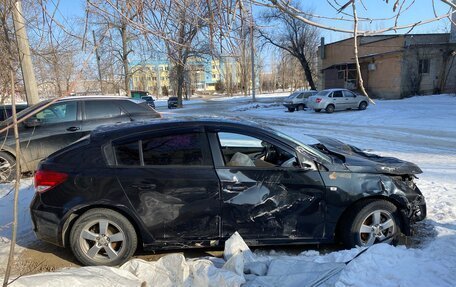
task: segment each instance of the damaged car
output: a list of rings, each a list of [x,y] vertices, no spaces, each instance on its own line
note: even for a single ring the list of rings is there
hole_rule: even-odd
[[[314,244],[340,242],[348,248],[356,246],[367,246],[380,242],[395,243],[401,233],[411,235],[411,224],[426,217],[426,206],[424,197],[414,182],[415,176],[422,171],[415,164],[394,158],[377,156],[330,138],[314,136],[295,135],[299,140],[255,124],[223,119],[184,119],[124,124],[100,127],[83,139],[51,155],[41,163],[35,175],[35,195],[31,205],[32,222],[38,238],[60,246],[69,247],[80,262],[86,265],[118,265],[128,260],[138,248],[152,250],[219,246],[237,230],[250,246],[302,243]]]

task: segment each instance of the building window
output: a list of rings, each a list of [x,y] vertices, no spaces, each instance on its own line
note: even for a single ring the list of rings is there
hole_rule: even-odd
[[[428,59],[422,59],[420,60],[419,61],[419,66],[418,71],[419,69],[419,74],[425,74],[429,73],[430,67],[430,60]]]
[[[339,80],[344,80],[345,78],[345,70],[338,70],[337,77]]]

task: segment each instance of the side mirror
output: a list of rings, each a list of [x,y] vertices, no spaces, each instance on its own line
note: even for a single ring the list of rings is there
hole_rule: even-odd
[[[301,169],[305,171],[313,169],[312,168],[312,166],[310,164],[306,163],[302,163],[301,165]]]
[[[41,120],[33,116],[27,119],[23,122],[25,126],[25,127],[29,128],[41,126]]]

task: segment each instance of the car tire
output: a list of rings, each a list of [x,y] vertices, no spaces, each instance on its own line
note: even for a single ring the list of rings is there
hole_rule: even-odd
[[[326,109],[325,109],[327,113],[333,113],[335,109],[335,106],[331,104],[327,106]]]
[[[321,109],[314,109],[314,111],[318,113],[319,111],[320,113]]]
[[[365,110],[367,107],[367,102],[364,101],[360,103],[358,108],[360,109],[358,110]]]
[[[288,108],[288,111],[291,113],[295,111],[295,108]]]
[[[116,266],[125,263],[136,251],[138,239],[135,229],[128,219],[119,213],[110,209],[100,208],[88,210],[76,220],[71,230],[70,237],[70,246],[73,253],[78,261],[85,265],[99,265]]]
[[[10,182],[14,180],[16,175],[16,161],[14,157],[10,154],[6,152],[2,151],[0,153],[0,183],[6,183]]]
[[[341,225],[340,231],[344,245],[348,248],[352,248],[358,246],[369,246],[373,244],[382,242],[392,244],[396,244],[401,233],[400,222],[401,224],[399,211],[393,203],[385,200],[373,200],[362,202],[354,207],[345,218]]]
[[[301,111],[304,110],[304,105],[301,104],[297,106],[297,111]]]

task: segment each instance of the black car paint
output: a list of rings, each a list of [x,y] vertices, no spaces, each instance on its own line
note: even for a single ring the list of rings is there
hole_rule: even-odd
[[[393,202],[403,213],[402,223],[405,233],[409,233],[409,223],[425,218],[425,207],[424,198],[417,187],[408,185],[403,179],[411,175],[405,174],[400,176],[376,172],[354,172],[342,161],[334,157],[333,162],[317,163],[318,169],[300,168],[266,168],[226,167],[222,165],[222,156],[213,132],[227,130],[262,136],[287,149],[300,150],[295,143],[280,137],[271,130],[236,122],[213,120],[160,121],[155,123],[118,125],[98,129],[88,138],[52,155],[41,163],[40,169],[60,171],[69,174],[69,179],[53,189],[41,194],[36,194],[31,206],[34,229],[39,238],[61,246],[67,245],[67,238],[73,222],[82,212],[95,207],[107,207],[122,213],[134,224],[144,247],[156,249],[218,245],[235,231],[240,231],[247,243],[256,245],[298,242],[303,243],[326,243],[333,242],[339,220],[354,203],[369,198],[381,198]],[[173,130],[179,132],[191,130],[207,135],[207,145],[203,152],[214,160],[208,164],[200,167],[118,167],[110,165],[111,141],[122,138]]]
[[[169,97],[167,101],[168,105],[168,109],[177,108],[178,104],[178,98],[176,97]]]
[[[70,102],[77,102],[77,107],[76,120],[56,123],[47,123],[34,126],[29,126],[26,121],[19,125],[20,140],[21,148],[21,172],[33,171],[36,169],[40,161],[52,153],[72,143],[88,134],[97,127],[101,125],[120,123],[142,120],[148,120],[155,117],[160,117],[160,115],[151,109],[143,107],[143,112],[129,113],[128,108],[121,104],[124,101],[130,101],[126,98],[98,97],[87,97],[87,99],[80,97],[66,97],[55,103]],[[123,109],[124,113],[120,116],[86,120],[84,107],[86,101],[112,101],[118,105]],[[15,157],[15,141],[13,133],[9,132],[5,132],[2,136],[2,151],[6,151]],[[49,100],[32,106],[18,114],[18,120],[28,115],[49,102]],[[2,123],[3,126],[9,124],[10,118]]]

